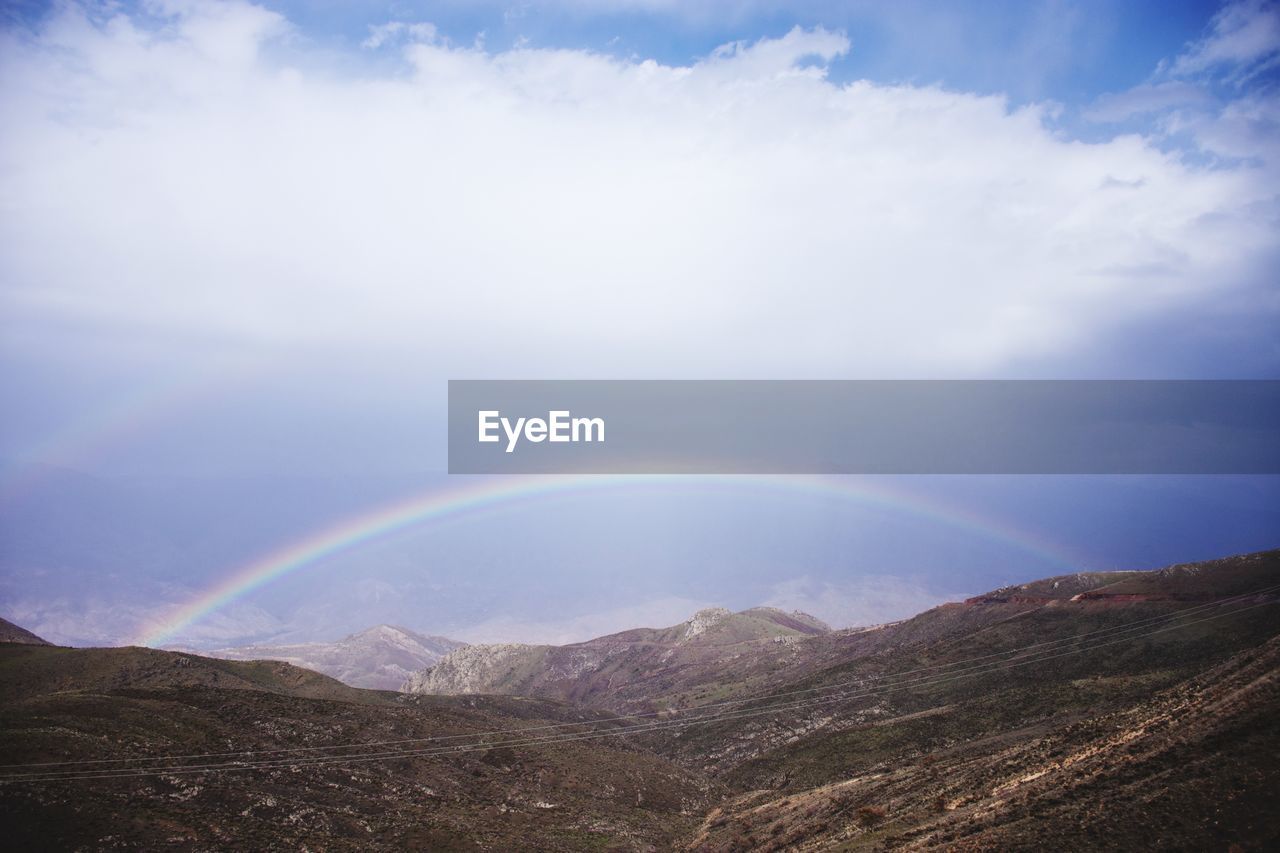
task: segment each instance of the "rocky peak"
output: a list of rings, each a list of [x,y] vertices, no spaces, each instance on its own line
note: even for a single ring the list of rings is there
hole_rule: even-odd
[[[462,645],[443,656],[431,666],[409,675],[401,688],[405,693],[452,694],[495,691],[495,680],[501,681],[504,676],[530,660],[540,660],[547,647],[513,643]]]
[[[702,633],[731,616],[733,614],[728,609],[720,607],[712,607],[697,611],[687,623],[682,639],[690,639]]]

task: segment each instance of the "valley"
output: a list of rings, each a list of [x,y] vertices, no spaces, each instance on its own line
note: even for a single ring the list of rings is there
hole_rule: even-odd
[[[21,846],[207,849],[622,849],[753,850],[1042,849],[1050,838],[1058,849],[1266,849],[1280,839],[1280,767],[1280,552],[1273,551],[1150,571],[1073,574],[1000,589],[873,628],[834,630],[809,616],[766,608],[704,611],[669,629],[640,628],[568,646],[481,645],[456,647],[407,679],[406,692],[360,689],[285,662],[226,660],[146,649],[70,649],[26,642],[0,642],[0,813]]]

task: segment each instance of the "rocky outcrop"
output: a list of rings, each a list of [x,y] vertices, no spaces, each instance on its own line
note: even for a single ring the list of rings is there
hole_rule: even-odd
[[[695,613],[693,617],[687,622],[683,635],[683,639],[690,639],[703,633],[720,622],[732,615],[731,611],[717,607],[704,609]]]
[[[401,688],[404,692],[427,694],[458,694],[508,691],[497,688],[511,681],[517,671],[524,671],[543,658],[548,647],[510,643],[466,645],[451,652],[429,667],[409,675]]]
[[[806,614],[764,607],[734,613],[722,607],[699,610],[688,621],[663,629],[635,629],[566,646],[483,644],[458,649],[407,680],[403,687],[406,692],[445,695],[484,693],[533,696],[605,706],[614,709],[634,709],[668,701],[669,694],[704,689],[724,678],[727,665],[741,671],[769,667],[779,659],[791,659],[800,654],[795,643],[831,632],[822,621]]]

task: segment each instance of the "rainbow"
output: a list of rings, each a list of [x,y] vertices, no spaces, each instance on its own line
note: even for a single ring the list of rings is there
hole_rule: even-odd
[[[243,386],[256,369],[245,361],[224,360],[215,364],[160,378],[113,397],[110,401],[51,432],[32,445],[13,454],[12,463],[0,472],[0,507],[16,504],[37,487],[53,467],[92,469],[94,464],[121,448],[133,444],[171,420],[189,416],[192,410],[219,400],[232,390]]]
[[[1000,520],[982,517],[962,508],[946,505],[877,480],[843,477],[729,475],[725,476],[660,475],[606,476],[576,475],[547,477],[481,478],[445,491],[436,490],[344,519],[329,527],[275,549],[227,573],[217,584],[145,627],[131,644],[159,647],[194,624],[269,583],[327,559],[413,527],[483,509],[507,506],[560,493],[630,490],[666,486],[739,490],[745,486],[852,499],[863,505],[896,511],[974,533],[988,540],[1015,547],[1060,570],[1078,566],[1083,561],[1057,545],[1015,529]]]

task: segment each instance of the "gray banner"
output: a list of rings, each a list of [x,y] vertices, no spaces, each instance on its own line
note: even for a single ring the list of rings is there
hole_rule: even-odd
[[[454,380],[449,382],[449,472],[463,474],[787,473],[878,474],[1280,474],[1280,380],[1077,381],[606,381]]]

